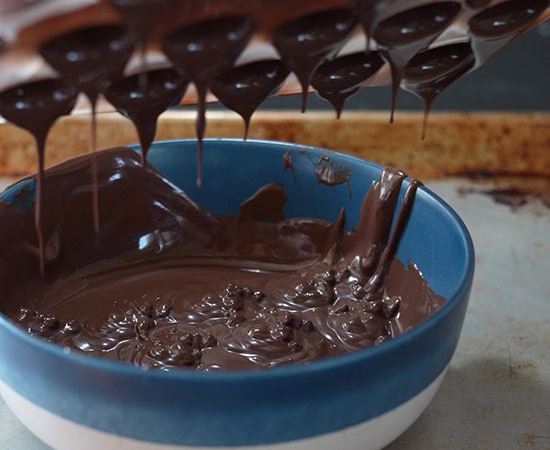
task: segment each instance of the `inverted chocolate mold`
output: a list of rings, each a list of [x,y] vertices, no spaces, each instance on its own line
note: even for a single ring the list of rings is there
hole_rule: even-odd
[[[363,83],[370,86],[391,84],[403,87],[402,76],[408,62],[417,54],[428,49],[459,43],[470,43],[475,57],[473,63],[466,73],[480,66],[512,38],[526,31],[550,16],[549,0],[462,1],[322,0],[305,0],[298,3],[288,0],[276,2],[227,0],[199,1],[165,0],[158,2],[139,0],[132,2],[85,0],[63,0],[56,2],[9,2],[0,8],[0,37],[5,47],[0,56],[0,91],[31,79],[50,77],[56,73],[36,51],[46,42],[65,34],[94,25],[111,26],[115,24],[126,27],[137,49],[125,69],[127,76],[144,70],[176,66],[182,72],[188,72],[187,79],[192,83],[181,103],[200,103],[202,97],[208,100],[216,99],[208,84],[197,77],[209,74],[210,80],[238,66],[267,59],[280,59],[291,74],[276,93],[283,94],[313,91],[312,80],[317,69],[323,64],[350,54],[367,50],[378,50],[386,62]],[[191,70],[193,50],[184,57],[175,58],[173,40],[187,30],[204,30],[206,26],[224,26],[239,16],[247,28],[245,38],[226,61],[217,65],[214,58],[215,47],[224,40],[216,41],[205,31],[213,46],[208,50],[205,46],[203,57],[213,56],[208,63],[201,62],[202,70]]]

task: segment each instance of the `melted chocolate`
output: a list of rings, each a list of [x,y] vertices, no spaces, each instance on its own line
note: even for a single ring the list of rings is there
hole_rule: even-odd
[[[97,150],[96,139],[96,122],[95,111],[97,99],[100,92],[121,75],[133,51],[133,46],[125,28],[117,25],[101,25],[76,30],[56,37],[42,44],[38,50],[44,59],[68,82],[80,89],[88,98],[91,104],[92,112],[92,151]],[[92,205],[94,213],[94,226],[97,233],[99,230],[99,221],[97,188],[92,198]],[[97,171],[95,159],[92,157],[92,179],[96,185]]]
[[[466,0],[465,2],[467,7],[474,9],[479,9],[484,8],[490,5],[491,1],[492,0]]]
[[[36,192],[35,225],[38,242],[40,272],[43,277],[45,273],[44,240],[42,228],[42,212],[45,195],[43,176],[46,138],[51,127],[58,118],[71,112],[75,104],[78,93],[76,89],[59,79],[47,79],[16,86],[0,94],[0,115],[12,123],[30,132],[33,136],[36,143],[38,170],[36,178],[37,186]]]
[[[77,214],[91,194],[91,186],[85,184],[89,155],[73,160],[45,171],[51,194],[45,208],[49,241],[56,247],[48,252],[48,279],[40,279],[27,263],[32,256],[32,241],[28,226],[30,211],[0,202],[0,269],[1,309],[30,332],[77,352],[140,365],[146,368],[193,368],[199,370],[266,368],[293,362],[304,362],[375,345],[405,331],[440,307],[444,300],[433,293],[412,264],[407,269],[392,257],[419,183],[412,180],[398,212],[394,210],[404,174],[387,167],[364,199],[359,226],[352,233],[344,232],[344,212],[333,225],[316,219],[284,219],[281,212],[287,196],[280,185],[267,185],[243,203],[237,217],[215,217],[197,206],[152,169],[144,171],[134,151],[115,149],[98,153],[98,187],[104,200],[101,205],[106,224],[96,236],[85,214]],[[27,181],[10,189],[28,189]],[[392,217],[397,213],[397,222],[390,233]],[[125,208],[120,208],[120,196],[124,196]]]
[[[86,94],[93,106],[100,92],[115,80],[120,77],[133,51],[133,45],[124,27],[117,25],[101,25],[76,30],[56,37],[42,44],[38,50],[44,59],[68,82],[72,84]]]
[[[321,65],[315,72],[311,81],[312,86],[320,96],[330,102],[336,111],[339,119],[346,99],[356,93],[382,66],[384,62],[377,52],[360,52],[343,56],[327,62]]]
[[[405,67],[404,72],[402,87],[420,97],[424,102],[424,120],[422,130],[422,138],[425,137],[428,115],[434,99],[447,87],[472,69],[475,63],[475,57],[469,44],[459,43],[427,50],[416,55]]]
[[[437,2],[413,8],[395,15],[382,21],[376,26],[373,35],[379,46],[379,51],[381,55],[390,65],[392,76],[392,96],[390,121],[393,121],[396,99],[402,76],[402,72],[407,63],[421,50],[428,47],[447,27],[457,15],[462,7],[456,2]]]
[[[130,119],[134,124],[139,137],[142,154],[142,164],[145,168],[147,152],[155,137],[158,117],[171,106],[178,103],[183,96],[187,87],[187,83],[179,73],[173,69],[160,69],[134,75],[118,81],[107,88],[104,92],[105,97],[119,112]]]
[[[175,0],[108,0],[111,5],[118,11],[137,43],[137,47],[144,52],[146,43],[154,27],[161,16],[164,13],[175,3]]]
[[[245,125],[244,140],[247,136],[251,117],[254,112],[267,97],[277,91],[277,90],[288,76],[289,72],[283,64],[278,60],[264,60],[236,67],[216,77],[211,86],[212,92],[223,105],[239,114],[243,118]]]
[[[534,23],[550,4],[549,0],[509,0],[490,7],[471,17],[468,23],[470,32],[472,36],[472,47],[476,56],[478,65],[485,63],[497,51],[501,48],[518,34]]]
[[[0,94],[0,113],[8,120],[32,132],[38,144],[38,174],[9,188],[0,198],[0,309],[30,332],[79,352],[153,368],[191,367],[200,370],[260,368],[310,360],[375,345],[410,328],[436,310],[444,301],[430,290],[413,263],[406,268],[393,257],[419,184],[411,179],[398,209],[398,196],[406,174],[387,167],[365,195],[356,229],[346,233],[344,209],[333,224],[305,218],[284,219],[285,192],[280,185],[268,184],[243,202],[237,217],[214,217],[146,165],[146,151],[154,137],[157,117],[184,93],[189,79],[198,92],[197,138],[197,184],[202,182],[201,164],[207,95],[209,88],[226,106],[244,117],[246,138],[250,117],[263,100],[281,85],[291,70],[302,87],[302,111],[305,107],[310,84],[341,113],[345,100],[382,67],[382,57],[390,64],[392,79],[392,119],[399,84],[423,99],[425,106],[424,132],[431,102],[451,82],[487,60],[497,49],[536,22],[549,5],[549,0],[511,0],[491,6],[489,0],[467,0],[465,10],[455,1],[431,2],[418,6],[415,1],[355,0],[353,9],[331,2],[315,8],[301,5],[293,15],[281,7],[275,17],[265,17],[256,10],[233,16],[221,3],[185,5],[186,24],[160,39],[162,49],[177,70],[161,69],[119,80],[136,43],[142,53],[161,14],[183,6],[174,0],[109,0],[126,24],[95,26],[63,34],[40,45],[39,52],[66,81],[50,80],[22,85]],[[44,143],[50,124],[73,108],[78,89],[87,95],[93,107],[101,91],[136,125],[142,147],[142,160],[128,149],[114,149],[70,160],[43,173]],[[234,65],[256,31],[269,35],[281,59]],[[466,17],[485,7],[468,21],[472,44],[457,44],[426,50],[463,11]],[[349,183],[350,171],[325,155],[311,164],[320,184]],[[377,40],[378,52],[337,56],[360,21],[368,37]],[[290,151],[283,156],[283,168],[294,171]],[[92,113],[92,146],[95,150],[95,117]],[[92,200],[93,211],[83,206]],[[100,211],[105,224],[99,229]]]
[[[308,89],[314,72],[326,60],[334,56],[343,45],[356,26],[356,18],[351,9],[328,10],[297,18],[277,28],[272,34],[272,42],[286,67],[296,75],[302,87],[302,113],[306,110]]]
[[[197,185],[202,185],[202,140],[204,135],[206,123],[206,98],[207,92],[216,77],[225,71],[230,69],[248,43],[255,30],[254,23],[246,16],[223,16],[217,18],[185,26],[171,33],[163,39],[162,46],[164,52],[176,67],[195,85],[198,95],[198,108],[196,126],[198,140],[197,163]]]

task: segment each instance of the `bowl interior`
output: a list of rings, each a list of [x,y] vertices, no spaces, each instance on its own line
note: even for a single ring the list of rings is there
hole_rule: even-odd
[[[137,367],[66,352],[62,348],[32,336],[0,314],[0,380],[21,396],[58,416],[110,434],[162,443],[203,446],[248,446],[290,441],[341,431],[348,445],[348,427],[381,417],[373,432],[385,444],[401,433],[421,412],[433,395],[452,356],[461,330],[473,274],[473,250],[471,240],[463,223],[445,203],[429,190],[422,188],[418,193],[397,254],[401,262],[414,261],[437,294],[445,296],[448,301],[434,314],[408,332],[379,346],[307,364],[290,365],[265,371],[232,371],[205,373],[190,371],[144,371]],[[381,169],[379,165],[347,155],[290,143],[220,139],[209,139],[204,142],[203,187],[196,186],[196,140],[156,142],[149,152],[149,162],[199,204],[217,214],[235,214],[243,201],[266,183],[281,183],[288,194],[287,217],[316,217],[333,221],[342,207],[346,209],[348,230],[357,223],[362,200],[372,181],[378,179]],[[385,414],[394,411],[430,386],[431,394],[395,428],[389,427]],[[328,162],[330,170],[350,171],[349,182],[331,186],[318,182],[315,170]],[[289,151],[295,171],[283,169],[283,156]],[[366,437],[360,432],[356,448],[363,449]],[[28,423],[32,425],[36,420],[29,415]]]
[[[160,141],[155,143],[148,154],[148,161],[156,167],[171,181],[186,192],[195,201],[216,214],[236,214],[241,202],[267,182],[281,183],[289,195],[285,208],[286,217],[313,217],[334,221],[342,207],[346,209],[346,226],[348,230],[357,224],[362,200],[371,183],[379,177],[381,166],[352,156],[327,150],[290,143],[250,140],[246,141],[227,139],[209,139],[204,142],[203,163],[203,184],[199,188],[196,183],[196,140]],[[452,297],[468,276],[471,269],[472,249],[467,230],[461,220],[445,202],[428,189],[420,188],[417,194],[411,215],[397,252],[397,257],[405,264],[410,260],[416,263],[436,293],[447,298]],[[331,186],[319,182],[314,170],[327,165],[323,158],[330,158],[330,171],[350,171],[349,182]],[[283,155],[290,151],[293,170],[283,168]],[[407,179],[402,188],[402,194],[408,183]]]

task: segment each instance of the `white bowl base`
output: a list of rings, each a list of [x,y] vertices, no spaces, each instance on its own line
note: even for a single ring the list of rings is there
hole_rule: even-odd
[[[31,402],[0,381],[0,393],[11,410],[30,431],[47,444],[57,450],[208,450],[330,450],[339,449],[354,450],[378,450],[389,444],[407,429],[420,415],[434,397],[448,369],[446,367],[437,378],[418,394],[396,408],[365,422],[339,431],[304,439],[274,444],[253,446],[221,447],[187,446],[164,444],[137,440],[105,432],[82,425],[57,415]]]

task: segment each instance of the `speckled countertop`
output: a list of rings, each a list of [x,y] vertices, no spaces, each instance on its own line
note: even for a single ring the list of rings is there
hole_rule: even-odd
[[[476,249],[476,274],[470,303],[460,342],[445,379],[436,397],[416,423],[386,450],[493,449],[550,449],[550,328],[547,323],[550,315],[550,208],[537,198],[515,209],[495,202],[491,196],[475,192],[489,189],[488,185],[460,178],[433,181],[426,184],[448,202],[464,220],[472,235]],[[0,398],[0,450],[44,450],[48,448],[23,427]]]

